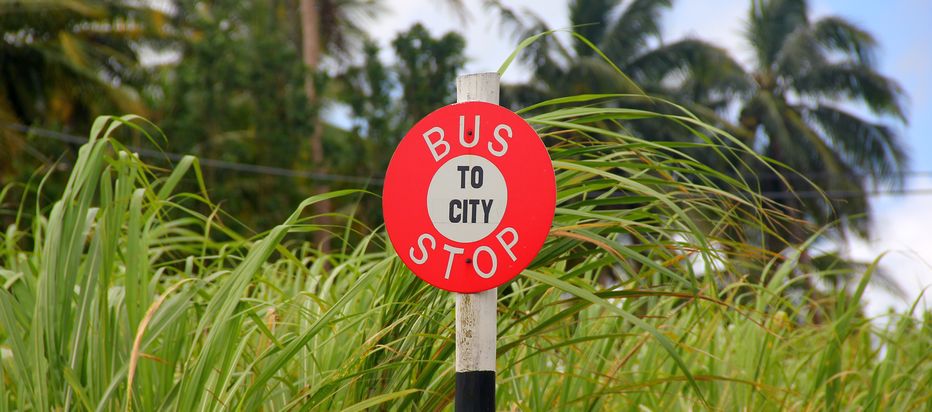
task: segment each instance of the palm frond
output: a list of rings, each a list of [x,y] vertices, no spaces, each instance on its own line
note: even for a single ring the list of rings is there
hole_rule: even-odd
[[[594,43],[599,44],[605,54],[617,64],[631,60],[643,53],[652,39],[659,39],[661,34],[660,19],[662,11],[671,8],[672,0],[634,0],[625,7],[622,13],[607,29],[604,40]]]
[[[512,8],[505,5],[499,0],[484,0],[483,4],[486,9],[494,10],[498,17],[500,30],[508,34],[517,39],[522,39],[527,37],[528,29],[522,18],[522,14],[525,15],[534,16],[534,21],[543,21],[532,10],[524,10],[520,13],[516,11]]]
[[[560,94],[575,95],[583,94],[592,90],[597,90],[610,93],[617,93],[636,92],[631,86],[631,82],[617,74],[614,68],[597,55],[587,57],[581,57],[570,67],[565,76],[556,83],[551,85],[554,89],[563,92]]]
[[[677,90],[672,90],[668,87],[664,87],[668,94],[683,97],[686,101],[703,102],[711,102],[719,99],[728,100],[749,92],[752,86],[749,78],[739,63],[733,59],[727,51],[702,40],[688,38],[655,48],[635,58],[626,65],[629,74],[643,84],[658,84],[662,86],[672,76],[679,74],[683,80],[675,84]]]
[[[871,34],[845,19],[835,16],[830,16],[815,21],[812,25],[813,38],[826,49],[843,53],[860,65],[873,67],[875,57],[874,49],[878,43]]]
[[[575,31],[587,39],[596,44],[600,44],[606,33],[608,23],[608,19],[611,15],[613,10],[621,2],[618,0],[574,0],[569,3],[569,18],[571,25]],[[594,51],[585,44],[576,40],[574,43],[574,50],[578,56],[588,56],[594,54]]]
[[[802,26],[787,36],[776,56],[773,66],[773,70],[776,76],[791,77],[801,73],[805,73],[813,67],[826,64],[827,60],[824,52],[814,38],[811,28],[808,26]]]
[[[838,229],[851,227],[860,235],[867,235],[870,206],[865,187],[863,173],[852,160],[827,142],[823,135],[817,132],[795,108],[785,108],[782,116],[795,142],[780,149],[792,152],[792,158],[799,162],[789,166],[811,175],[814,183],[825,192],[825,196],[805,196],[800,198],[812,220],[821,225],[829,225],[843,218],[847,226],[839,226]],[[835,230],[843,239],[846,235],[845,230]],[[803,146],[809,150],[797,150]]]
[[[904,170],[908,162],[908,157],[895,130],[887,125],[872,123],[842,109],[825,104],[821,104],[808,112],[808,120],[818,125],[837,148],[857,166],[861,173],[869,176],[876,182],[889,182],[897,185],[902,184]]]
[[[357,49],[361,44],[365,31],[365,24],[370,22],[378,13],[383,11],[381,4],[374,0],[326,0],[318,2],[321,33],[320,39],[323,47],[330,52],[334,57],[343,58],[349,57],[349,53]]]
[[[871,68],[863,65],[844,63],[822,65],[814,68],[801,76],[791,79],[791,88],[803,96],[817,98],[825,98],[833,100],[845,98],[865,104],[873,113],[892,115],[906,122],[905,111],[902,103],[904,91],[896,81],[879,73]]]
[[[804,27],[808,23],[807,0],[762,0],[751,2],[746,32],[748,38],[756,53],[758,67],[771,67],[784,43],[789,36],[800,27]]]

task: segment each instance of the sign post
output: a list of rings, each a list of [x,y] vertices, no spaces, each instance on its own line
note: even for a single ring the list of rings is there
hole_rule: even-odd
[[[415,124],[400,142],[388,167],[383,192],[383,213],[389,238],[402,261],[417,276],[435,287],[456,293],[456,382],[455,409],[459,411],[495,411],[496,337],[497,287],[511,280],[530,264],[542,246],[550,230],[555,210],[556,194],[552,162],[540,138],[529,124],[513,112],[499,106],[499,76],[496,72],[461,75],[456,79],[457,103],[436,110]]]
[[[496,339],[497,335],[497,287],[485,291],[473,294],[456,293],[455,324],[456,333],[455,364],[456,378],[455,399],[455,411],[460,412],[484,411],[495,412]],[[497,72],[458,76],[456,80],[457,103],[472,101],[482,101],[499,105],[500,78]]]

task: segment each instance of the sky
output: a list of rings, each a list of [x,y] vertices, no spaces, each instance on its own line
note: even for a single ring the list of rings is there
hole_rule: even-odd
[[[932,1],[916,0],[863,1],[859,0],[810,0],[811,17],[816,18],[831,15],[841,16],[872,33],[879,43],[878,58],[880,71],[897,80],[907,93],[909,124],[899,128],[911,158],[909,170],[917,172],[932,172],[932,40]],[[879,316],[891,307],[902,311],[919,297],[924,288],[932,286],[932,192],[932,173],[920,173],[908,177],[904,188],[910,195],[878,195],[873,198],[874,215],[871,240],[852,239],[842,246],[855,258],[870,262],[882,255],[880,266],[893,276],[907,294],[906,299],[893,296],[875,288],[868,289],[868,313]],[[470,17],[465,23],[442,1],[416,0],[392,0],[384,2],[387,10],[368,25],[368,32],[385,48],[383,57],[390,58],[390,42],[397,32],[405,30],[416,22],[422,22],[435,36],[453,30],[466,37],[468,62],[464,72],[495,71],[514,49],[517,41],[500,29],[500,23],[493,12],[481,8],[481,0],[465,0]],[[742,38],[749,0],[678,0],[663,16],[664,41],[669,42],[689,36],[709,41],[726,48],[742,63],[750,64],[751,55]],[[553,28],[566,28],[569,24],[565,0],[502,0],[503,4],[517,10],[532,10]],[[528,78],[528,70],[516,64],[511,66],[503,77],[503,82],[517,82]],[[923,297],[922,305],[932,309],[932,297]]]

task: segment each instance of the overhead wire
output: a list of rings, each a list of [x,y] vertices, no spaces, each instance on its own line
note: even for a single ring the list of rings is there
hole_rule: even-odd
[[[360,183],[376,186],[384,185],[384,178],[377,176],[368,177],[336,174],[303,170],[288,169],[279,167],[228,161],[208,158],[198,157],[200,165],[213,168],[249,173],[308,179],[321,181],[345,183]],[[771,198],[793,198],[812,197],[849,198],[863,196],[897,196],[932,195],[932,188],[920,188],[918,189],[876,189],[863,192],[851,191],[823,191],[811,190],[787,192],[765,192],[760,195]],[[0,123],[1,127],[35,136],[47,138],[73,144],[85,144],[89,139],[71,134],[13,123]],[[131,146],[126,147],[142,156],[153,158],[166,158],[176,162],[189,155]],[[902,173],[907,176],[932,176],[932,171],[907,171]]]
[[[321,181],[349,183],[362,183],[372,185],[381,185],[385,179],[378,177],[368,177],[344,175],[310,171],[289,169],[271,166],[261,165],[198,157],[200,165],[218,169],[222,169],[241,172],[287,177],[302,178]],[[32,135],[74,144],[85,144],[90,139],[70,134],[12,123],[2,123],[0,126],[9,129]],[[166,158],[176,162],[189,155],[131,146],[126,147],[141,156],[153,158]]]

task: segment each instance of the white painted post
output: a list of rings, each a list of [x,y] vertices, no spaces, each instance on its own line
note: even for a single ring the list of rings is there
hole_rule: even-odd
[[[486,411],[491,412],[495,410],[495,386],[497,319],[497,289],[493,289],[473,294],[456,294],[455,322],[456,326],[456,377],[455,410],[460,412]],[[457,102],[480,101],[499,104],[500,77],[497,72],[460,75],[456,80]]]

